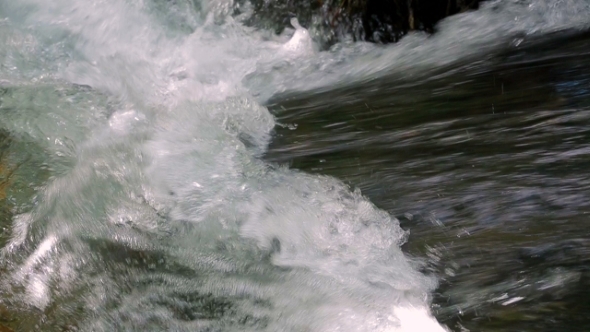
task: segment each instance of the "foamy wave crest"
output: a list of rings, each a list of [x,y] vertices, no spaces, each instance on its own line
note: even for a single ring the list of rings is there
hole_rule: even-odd
[[[266,37],[246,27],[213,2],[191,7],[195,16],[182,26],[166,15],[175,12],[157,0],[136,2],[116,1],[28,1],[4,6],[13,31],[30,36],[34,48],[15,47],[12,53],[30,56],[50,45],[54,46],[43,60],[54,65],[44,78],[44,85],[51,88],[41,97],[57,101],[41,107],[15,94],[5,100],[28,110],[12,117],[5,127],[38,140],[48,154],[47,167],[55,172],[39,192],[34,207],[14,218],[12,238],[3,250],[10,272],[1,281],[10,294],[23,294],[21,301],[47,313],[37,326],[55,330],[64,320],[75,321],[78,329],[88,331],[139,330],[232,331],[444,331],[428,311],[429,297],[436,281],[419,273],[399,249],[406,237],[397,220],[336,179],[304,173],[261,161],[275,124],[272,115],[252,97],[242,83],[245,77],[269,69],[296,66],[318,55],[304,28],[296,25],[295,36]],[[34,94],[13,78],[10,84],[27,96]],[[32,60],[30,69],[24,65],[19,71],[36,70],[41,66]],[[53,123],[58,121],[60,130],[43,130]]]

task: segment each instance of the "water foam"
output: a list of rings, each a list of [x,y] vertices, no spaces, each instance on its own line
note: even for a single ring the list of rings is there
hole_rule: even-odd
[[[530,0],[494,0],[482,2],[478,11],[468,12],[446,18],[438,24],[436,35],[430,36],[421,32],[411,32],[398,43],[387,45],[377,45],[361,42],[336,44],[328,51],[298,62],[285,63],[280,71],[260,66],[259,72],[265,73],[264,80],[256,76],[249,77],[245,82],[252,92],[263,102],[278,93],[294,91],[312,93],[317,90],[324,90],[346,85],[369,83],[391,76],[398,77],[404,82],[411,82],[418,79],[427,79],[431,75],[437,75],[437,70],[462,63],[478,64],[491,56],[509,48],[518,48],[523,42],[533,38],[562,31],[582,31],[590,29],[587,17],[590,13],[590,5],[587,1],[567,0],[560,1]]]
[[[428,298],[436,282],[418,272],[400,250],[406,236],[397,220],[374,206],[364,197],[333,178],[311,175],[262,162],[258,157],[266,150],[275,123],[270,113],[251,96],[242,82],[249,75],[264,77],[267,69],[279,78],[284,69],[304,64],[318,56],[306,31],[294,21],[295,34],[268,39],[225,14],[227,6],[204,3],[185,31],[167,24],[158,1],[27,1],[2,5],[10,20],[6,33],[16,40],[26,35],[30,42],[12,45],[5,58],[28,60],[12,62],[22,77],[10,76],[8,84],[16,91],[2,101],[20,111],[2,117],[9,132],[37,140],[51,157],[46,161],[55,174],[43,188],[33,209],[14,218],[13,237],[3,251],[11,273],[1,281],[14,292],[24,286],[23,301],[60,319],[74,305],[86,314],[76,318],[81,331],[147,330],[318,331],[443,331],[429,313]],[[34,59],[45,50],[42,61]],[[268,85],[265,91],[277,91]]]

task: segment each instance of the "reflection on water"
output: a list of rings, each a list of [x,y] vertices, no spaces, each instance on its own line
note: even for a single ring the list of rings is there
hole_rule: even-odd
[[[404,228],[412,231],[406,249],[422,262],[422,269],[439,277],[441,284],[435,296],[435,310],[439,319],[457,331],[589,331],[590,242],[587,229],[590,216],[590,41],[587,34],[573,34],[514,48],[501,55],[467,66],[441,69],[437,76],[384,79],[335,90],[303,95],[292,94],[275,97],[270,103],[279,124],[266,159],[311,172],[336,176],[357,187],[377,205],[399,218]]]

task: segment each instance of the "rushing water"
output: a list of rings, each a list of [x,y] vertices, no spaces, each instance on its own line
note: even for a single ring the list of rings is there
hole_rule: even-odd
[[[0,331],[428,331],[508,331],[588,331],[588,252],[589,174],[590,40],[586,32],[590,8],[586,1],[494,1],[479,10],[444,20],[436,36],[409,35],[400,44],[385,46],[343,42],[322,53],[297,21],[281,36],[244,26],[248,7],[236,18],[230,1],[2,0],[0,4],[0,218]]]
[[[590,243],[586,229],[590,215],[590,129],[588,125],[590,118],[590,34],[560,35],[559,42],[553,40],[499,56],[484,66],[460,68],[451,75],[415,82],[402,87],[385,79],[378,88],[367,90],[341,90],[281,97],[273,107],[279,121],[292,125],[277,130],[277,138],[271,145],[266,158],[314,173],[336,176],[359,188],[379,207],[400,219],[403,228],[412,230],[406,248],[414,256],[426,259],[423,270],[438,276],[440,283],[434,300],[439,319],[460,331],[465,328],[471,331],[586,331],[590,329],[588,290],[590,279]],[[340,104],[338,96],[348,96]]]

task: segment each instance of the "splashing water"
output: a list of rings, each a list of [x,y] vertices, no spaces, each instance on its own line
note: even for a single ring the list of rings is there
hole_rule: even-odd
[[[393,56],[398,66],[409,70],[409,56],[418,64],[436,64],[476,44],[472,38],[432,59],[430,51],[449,41],[449,35],[420,47],[423,37],[413,36],[400,45],[387,48],[363,44],[337,45],[331,52],[318,53],[307,31],[293,19],[294,31],[273,37],[240,24],[240,18],[228,15],[232,4],[225,1],[194,2],[87,0],[0,2],[0,77],[2,130],[37,147],[37,164],[21,172],[47,170],[46,179],[35,178],[35,193],[16,200],[8,238],[3,239],[0,285],[1,303],[21,311],[20,331],[77,329],[82,331],[145,330],[208,331],[445,331],[430,314],[429,297],[437,282],[419,271],[400,249],[406,237],[397,220],[336,179],[299,172],[259,160],[268,145],[275,122],[268,110],[259,104],[277,92],[330,85],[349,77],[375,77],[379,71],[394,70],[383,59]],[[455,27],[490,14],[495,4],[483,12],[454,20]],[[535,30],[535,24],[506,28],[511,34]],[[564,27],[563,20],[555,19],[555,30]]]
[[[20,324],[23,330],[50,330],[73,326],[86,331],[136,330],[201,330],[418,331],[414,319],[430,320],[430,331],[443,331],[427,311],[428,295],[435,282],[417,272],[399,250],[405,236],[397,221],[335,179],[308,175],[262,162],[257,158],[266,148],[274,122],[272,116],[251,97],[240,81],[262,64],[297,61],[315,54],[309,34],[294,20],[295,33],[266,40],[225,13],[221,3],[201,3],[201,10],[186,18],[184,29],[166,24],[166,12],[159,11],[160,2],[80,1],[26,1],[2,4],[3,64],[3,128],[11,134],[35,141],[46,155],[45,166],[52,173],[36,196],[34,205],[14,215],[9,239],[3,250],[2,293],[12,306],[40,310],[46,318]]]

